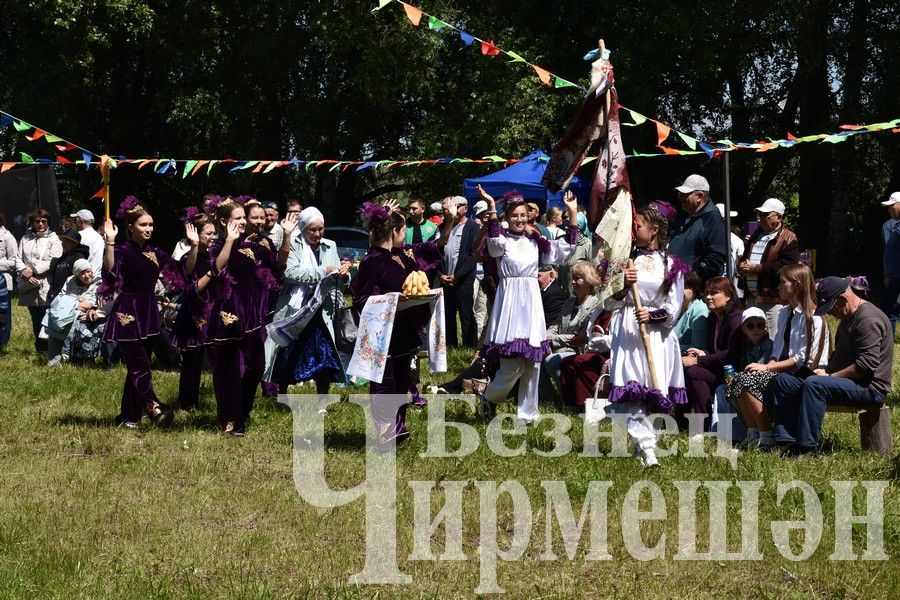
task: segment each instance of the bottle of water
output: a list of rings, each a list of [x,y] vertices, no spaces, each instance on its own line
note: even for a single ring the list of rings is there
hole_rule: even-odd
[[[724,377],[726,386],[729,385],[734,378],[736,374],[734,367],[731,365],[725,365],[724,370]]]

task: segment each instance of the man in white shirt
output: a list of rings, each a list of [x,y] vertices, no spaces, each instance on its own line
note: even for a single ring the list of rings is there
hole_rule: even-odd
[[[80,240],[82,244],[88,247],[89,251],[88,260],[91,264],[92,269],[95,274],[99,274],[101,271],[104,251],[105,249],[103,237],[94,229],[94,216],[88,209],[82,209],[70,215],[70,217],[75,219],[76,228],[80,233]]]

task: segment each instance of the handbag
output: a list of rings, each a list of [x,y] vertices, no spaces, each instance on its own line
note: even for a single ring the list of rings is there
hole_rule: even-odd
[[[352,306],[347,306],[343,300],[343,295],[339,290],[335,290],[334,298],[335,314],[334,328],[336,349],[341,353],[352,354],[354,350],[358,331],[359,315],[354,311]]]

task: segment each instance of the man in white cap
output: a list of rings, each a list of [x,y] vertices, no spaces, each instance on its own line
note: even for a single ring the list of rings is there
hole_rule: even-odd
[[[89,248],[89,253],[88,259],[95,274],[99,274],[101,271],[103,255],[105,247],[103,238],[94,228],[94,217],[90,210],[82,209],[69,216],[75,219],[76,230],[80,232],[81,243]]]
[[[669,252],[677,256],[691,267],[693,271],[699,275],[702,281],[721,275],[724,271],[727,241],[724,220],[715,206],[710,202],[709,195],[710,186],[706,178],[697,174],[689,175],[682,185],[675,188],[679,195],[681,207],[685,214],[679,216],[672,231],[669,244]]]
[[[898,295],[900,295],[900,192],[893,192],[888,200],[880,203],[888,209],[889,218],[882,226],[882,238],[884,247],[883,268],[885,291],[882,303],[882,310],[888,315],[892,331],[895,331],[897,321],[900,317],[900,304],[898,304]]]
[[[477,342],[474,314],[474,304],[475,256],[474,243],[481,229],[476,222],[467,218],[468,202],[464,196],[454,196],[443,199],[444,220],[452,220],[458,216],[458,222],[453,228],[445,248],[442,262],[438,269],[438,281],[444,290],[446,339],[449,346],[458,346],[456,317],[458,311],[462,335],[462,345],[473,348]]]
[[[738,211],[729,211],[729,215],[732,225],[732,231],[729,232],[730,238],[730,248],[729,263],[731,267],[731,271],[733,276],[733,282],[737,287],[737,268],[738,262],[744,251],[744,241],[733,231],[736,225],[733,220],[738,216]],[[715,204],[724,221],[725,215],[725,205],[722,203]],[[742,290],[738,290],[738,296],[743,298]],[[723,275],[727,276],[727,270],[723,270]]]
[[[769,198],[760,206],[755,209],[759,227],[750,237],[738,266],[738,273],[741,277],[740,284],[745,293],[745,303],[747,307],[757,306],[766,313],[770,336],[774,341],[778,333],[778,313],[786,303],[786,299],[779,297],[780,272],[783,267],[799,262],[799,243],[795,233],[783,225],[785,206],[778,198]]]

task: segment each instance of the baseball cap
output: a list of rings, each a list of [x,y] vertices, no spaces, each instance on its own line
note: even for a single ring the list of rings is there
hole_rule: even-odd
[[[540,264],[539,267],[539,272],[545,272],[556,271],[556,267],[554,265],[548,264]]]
[[[750,307],[752,308],[745,309],[742,314],[742,323],[752,318],[758,318],[766,320],[766,315],[760,308],[756,307]]]
[[[485,200],[479,200],[474,204],[473,209],[475,216],[479,215],[487,210],[488,210],[488,206]]]
[[[709,192],[710,188],[709,184],[706,178],[698,174],[692,174],[686,178],[683,184],[675,188],[679,192],[684,193],[688,193],[696,191],[700,191]]]
[[[891,194],[888,200],[880,203],[884,206],[890,206],[896,203],[900,202],[900,191]]]
[[[273,201],[270,200],[262,202],[262,207],[265,209],[272,209],[277,211],[278,209],[278,205]]]
[[[454,196],[449,199],[458,206],[463,205],[468,205],[468,200],[463,196]]]
[[[79,244],[81,243],[81,238],[80,233],[72,229],[65,229],[57,236],[61,238],[66,238]]]
[[[718,209],[723,218],[725,217],[725,207],[724,203],[716,203],[715,205]],[[734,218],[738,216],[738,212],[731,210],[733,211],[729,211],[730,217]]]
[[[541,212],[540,206],[535,202],[533,201],[529,201],[525,203],[529,208],[533,208],[535,210],[540,214]]]
[[[442,212],[443,208],[441,202],[433,202],[433,203],[429,205],[429,209],[431,212],[438,213]]]
[[[837,298],[848,288],[849,284],[846,279],[834,276],[829,276],[821,280],[816,287],[816,293],[818,301],[816,311],[813,313],[817,316],[823,316],[831,311]]]
[[[776,198],[769,198],[760,206],[754,209],[757,212],[767,214],[773,212],[783,215],[785,211],[785,204]]]
[[[81,209],[75,213],[69,215],[69,217],[74,218],[78,218],[84,221],[93,223],[95,219],[93,215],[89,210],[85,209]]]

